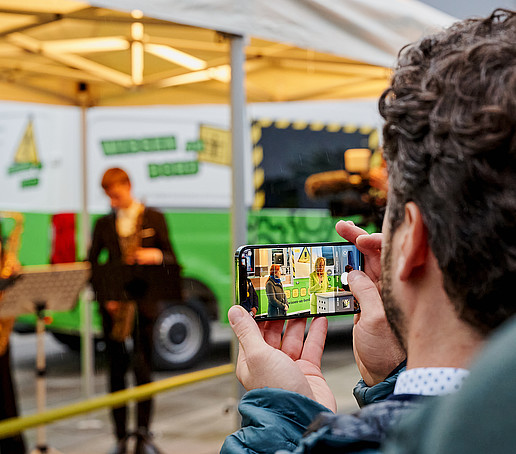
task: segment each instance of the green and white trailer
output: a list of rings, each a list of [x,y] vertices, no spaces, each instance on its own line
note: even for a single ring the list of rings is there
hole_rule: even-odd
[[[73,213],[75,217],[76,260],[84,260],[87,246],[83,241],[81,217],[85,202],[89,229],[110,207],[100,185],[101,176],[107,168],[118,166],[127,170],[131,178],[135,196],[148,205],[159,208],[165,215],[173,245],[181,265],[186,305],[168,305],[159,318],[155,330],[156,364],[168,368],[187,367],[195,363],[209,347],[211,321],[227,322],[227,311],[233,300],[234,288],[232,273],[234,252],[231,245],[231,157],[228,106],[125,108],[93,108],[88,111],[87,150],[87,169],[81,169],[80,124],[80,109],[8,102],[0,104],[0,173],[0,210],[23,212],[25,221],[19,259],[22,265],[49,264],[55,240],[52,221],[55,214]],[[271,243],[339,241],[334,226],[337,219],[332,217],[325,200],[310,201],[303,190],[306,177],[315,172],[342,168],[344,151],[349,148],[377,148],[379,119],[373,102],[349,103],[296,103],[249,106],[249,128],[252,153],[246,157],[247,166],[245,195],[248,208],[248,243]],[[46,327],[59,339],[74,348],[79,348],[82,302],[72,310],[51,314],[52,323]],[[17,329],[32,329],[35,317],[27,315],[18,318]],[[100,318],[94,301],[93,328],[95,336],[101,337]],[[87,186],[80,181],[84,170]],[[358,223],[364,220],[359,215],[353,217]]]

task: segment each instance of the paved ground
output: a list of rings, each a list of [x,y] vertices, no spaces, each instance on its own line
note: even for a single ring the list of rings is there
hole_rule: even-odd
[[[190,385],[162,394],[157,398],[153,429],[156,444],[164,454],[207,454],[218,453],[225,437],[236,428],[237,420],[235,406],[237,391],[236,379],[232,376],[225,376]],[[47,427],[46,432],[49,446],[65,454],[107,454],[113,443],[111,424],[108,412],[104,410],[55,423]],[[329,384],[336,396],[340,411],[351,411],[357,408],[351,393],[352,388],[358,379],[358,373],[352,355],[349,328],[338,328],[331,331],[323,360],[323,369]],[[54,407],[81,400],[80,375],[80,359],[78,355],[70,352],[48,337],[46,345],[48,370],[47,388],[48,392],[47,407]],[[20,405],[24,414],[35,413],[34,378],[32,370],[34,362],[33,337],[14,335],[12,339],[15,374],[18,385]],[[231,334],[224,330],[219,333],[219,338],[206,360],[199,368],[210,367],[228,362],[230,347],[228,340]],[[96,366],[94,389],[97,396],[105,392],[105,376],[103,364],[100,360]],[[36,435],[35,430],[28,430],[25,434],[29,446],[34,448]],[[159,372],[154,375],[156,380],[174,375],[170,372]]]

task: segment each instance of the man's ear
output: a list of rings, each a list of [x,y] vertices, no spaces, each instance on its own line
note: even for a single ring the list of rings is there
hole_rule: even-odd
[[[426,263],[428,252],[428,239],[427,230],[420,211],[417,205],[413,202],[409,202],[405,204],[405,215],[403,223],[403,229],[401,237],[400,252],[398,266],[399,264],[399,276],[401,280],[406,280],[419,274]]]

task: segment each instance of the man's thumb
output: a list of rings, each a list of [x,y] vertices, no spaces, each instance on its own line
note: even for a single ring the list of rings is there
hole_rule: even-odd
[[[242,306],[235,305],[230,308],[228,314],[228,318],[231,326],[240,343],[241,343],[244,348],[251,343],[256,344],[261,341],[263,341],[260,331],[255,321],[247,311]]]
[[[362,310],[365,309],[370,312],[374,310],[383,312],[383,304],[378,290],[372,280],[362,271],[355,270],[348,273],[348,282],[351,291],[360,304]]]

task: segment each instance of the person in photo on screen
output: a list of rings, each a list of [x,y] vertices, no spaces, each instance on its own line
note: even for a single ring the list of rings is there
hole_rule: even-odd
[[[328,278],[326,270],[326,261],[324,257],[317,257],[315,264],[315,270],[310,274],[309,283],[309,291],[311,295],[310,300],[310,314],[317,314],[317,297],[316,293],[323,293],[327,292],[334,291],[336,288],[329,285]]]
[[[350,291],[350,289],[348,281],[348,274],[355,269],[352,266],[348,264],[348,265],[345,266],[345,272],[342,274],[341,279],[342,284],[345,291]]]
[[[250,279],[247,277],[246,288],[246,300],[242,301],[241,306],[245,308],[254,318],[259,308],[258,295]]]
[[[289,305],[281,281],[281,269],[279,264],[273,264],[270,268],[270,275],[266,283],[266,292],[268,300],[268,317],[286,316]]]

